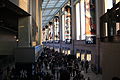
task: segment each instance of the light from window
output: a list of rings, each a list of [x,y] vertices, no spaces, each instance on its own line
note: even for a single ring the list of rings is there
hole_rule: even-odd
[[[80,40],[80,4],[78,2],[76,5],[76,39],[79,40]]]
[[[85,40],[85,9],[84,0],[82,0],[81,3],[81,40]]]
[[[107,12],[107,9],[111,9],[113,6],[113,0],[105,0],[105,12]]]
[[[62,40],[65,41],[65,36],[64,32],[65,34],[65,28],[64,30],[65,26],[65,22],[64,24],[65,18],[64,20],[64,15],[62,15]]]

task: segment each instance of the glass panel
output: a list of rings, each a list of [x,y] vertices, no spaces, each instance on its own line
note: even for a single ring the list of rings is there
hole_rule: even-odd
[[[108,36],[108,30],[107,23],[105,23],[105,36]]]
[[[116,5],[119,1],[120,3],[120,0],[116,0]]]
[[[62,15],[62,40],[65,41],[64,31],[65,31],[64,27],[65,25],[64,21],[65,21],[64,15]]]
[[[58,7],[60,7],[64,4],[66,0],[44,0],[42,6],[42,8],[44,8],[42,12],[42,15],[43,17],[46,16],[48,17],[49,14],[52,18],[56,12],[61,8]],[[50,12],[45,10],[52,10]],[[51,19],[46,19],[49,20]],[[46,24],[45,21],[44,23]],[[45,20],[45,19],[44,18],[44,20]]]
[[[113,0],[105,0],[105,14],[107,11],[107,9],[111,9],[113,6]]]
[[[56,7],[60,7],[63,3],[59,2],[61,3],[57,3]]]
[[[82,0],[81,3],[81,40],[85,40],[85,6],[84,8],[85,4],[84,6],[84,0]]]
[[[80,40],[80,4],[78,2],[76,5],[76,39],[79,40]]]

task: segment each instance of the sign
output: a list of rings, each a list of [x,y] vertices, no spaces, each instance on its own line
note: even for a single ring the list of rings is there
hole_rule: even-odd
[[[85,43],[88,44],[96,44],[96,36],[86,36],[86,38]]]

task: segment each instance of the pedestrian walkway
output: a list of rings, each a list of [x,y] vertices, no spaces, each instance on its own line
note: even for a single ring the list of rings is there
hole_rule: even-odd
[[[42,63],[41,71],[45,72],[45,75],[43,76],[47,77],[46,74],[48,74],[52,77],[51,78],[50,80],[102,80],[102,75],[100,74],[96,74],[92,72],[90,64],[88,61],[80,61],[76,58],[77,59],[69,58],[69,55],[64,55],[57,52],[51,52],[48,50],[45,55],[46,55],[43,60],[41,59],[40,61],[44,61],[40,63]],[[45,77],[41,78],[41,80],[47,80],[45,79],[43,78]],[[50,79],[46,79],[48,80]]]
[[[90,79],[91,80],[102,80],[102,75],[100,74],[96,74],[92,72],[90,68],[89,67],[88,72],[87,74],[83,69],[81,72],[82,75],[84,75],[85,80],[87,80],[88,76]],[[44,65],[42,70],[46,72],[47,74],[47,72],[51,74],[53,74],[50,72],[52,71],[48,69],[47,71],[45,68],[45,67]],[[55,72],[55,80],[59,80],[59,78],[57,78],[57,74]],[[74,77],[72,76],[71,75],[70,80],[73,80]],[[60,73],[58,76],[60,77]],[[80,65],[79,64],[79,66],[80,66]],[[60,68],[60,67],[59,66],[59,68]]]
[[[89,68],[88,73],[85,73],[85,71],[81,71],[81,74],[83,74],[85,78],[85,79],[89,77],[90,79],[91,80],[102,80],[102,75],[101,74],[97,74],[96,76],[95,72],[94,74]]]

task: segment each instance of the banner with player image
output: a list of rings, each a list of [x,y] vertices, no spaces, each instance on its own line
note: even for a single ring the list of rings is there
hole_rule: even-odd
[[[96,19],[95,15],[96,17],[95,8],[95,0],[85,0],[85,19],[86,23],[85,21],[86,30],[85,28],[86,40],[86,44],[95,44],[96,42],[96,20],[94,19]]]

